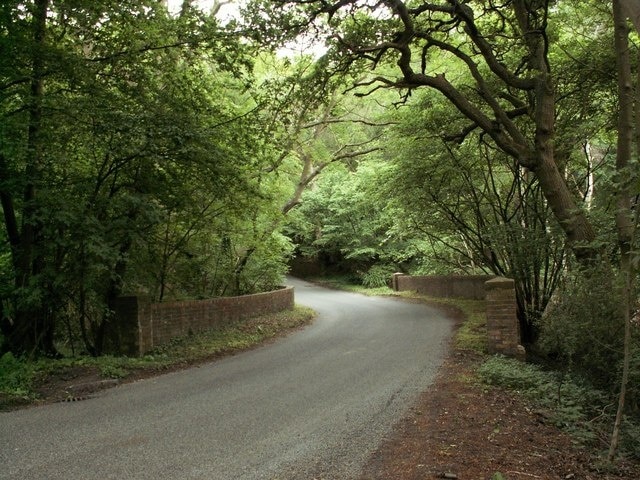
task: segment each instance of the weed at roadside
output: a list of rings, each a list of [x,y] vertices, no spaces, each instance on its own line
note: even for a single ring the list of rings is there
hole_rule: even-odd
[[[606,393],[591,386],[577,377],[555,371],[546,371],[542,367],[503,357],[497,356],[488,359],[478,369],[479,377],[487,384],[503,387],[521,394],[531,403],[532,407],[541,410],[548,421],[568,432],[577,443],[597,448],[606,446],[614,412],[612,400]],[[637,457],[640,438],[640,426],[628,419],[625,430],[625,453]]]
[[[29,363],[15,357],[11,352],[6,352],[0,359],[0,392],[8,397],[14,397],[14,400],[22,399],[26,400],[32,397],[31,387],[33,378],[33,368]]]

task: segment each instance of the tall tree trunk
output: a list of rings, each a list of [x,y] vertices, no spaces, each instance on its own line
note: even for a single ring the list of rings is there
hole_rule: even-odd
[[[618,4],[621,6],[623,13],[631,19],[636,29],[636,30],[640,32],[640,0],[619,0]]]
[[[540,184],[541,189],[550,207],[564,232],[577,259],[582,263],[590,263],[597,254],[592,244],[595,239],[595,230],[583,211],[578,205],[574,196],[558,166],[557,162],[554,141],[556,114],[555,97],[555,89],[547,55],[546,37],[541,34],[534,34],[536,25],[531,23],[528,7],[521,1],[516,1],[514,7],[522,32],[525,37],[531,53],[529,62],[532,69],[538,73],[535,83],[535,126],[533,170]]]
[[[552,150],[541,149],[539,153],[540,165],[533,170],[535,174],[545,198],[564,232],[577,259],[584,264],[589,264],[599,253],[592,243],[595,239],[595,232],[584,212],[580,209],[567,184],[556,164]]]
[[[21,232],[17,232],[12,199],[5,191],[2,195],[2,207],[9,207],[9,212],[5,211],[5,221],[12,245],[16,292],[20,296],[28,289],[32,287],[32,281],[44,268],[44,260],[37,247],[40,235],[41,228],[35,219],[36,213],[37,185],[40,180],[44,145],[42,137],[42,102],[44,91],[46,25],[49,0],[35,0],[32,11],[33,47],[30,90],[26,164],[24,171],[26,182],[23,195],[23,208]],[[53,343],[54,322],[50,310],[41,299],[36,305],[17,298],[15,315],[9,323],[5,323],[5,331],[8,335],[9,348],[16,353],[35,353],[55,354]]]
[[[633,214],[631,210],[631,189],[630,176],[627,171],[631,163],[634,129],[633,114],[634,98],[629,50],[627,19],[620,0],[613,0],[613,11],[615,26],[615,46],[618,81],[619,108],[616,165],[618,186],[616,197],[616,211],[615,218],[620,256],[621,296],[621,308],[625,326],[623,366],[617,412],[612,434],[608,456],[609,461],[613,461],[617,450],[625,406],[625,400],[630,368],[631,321],[634,304],[634,285],[635,273],[631,256],[634,231]]]

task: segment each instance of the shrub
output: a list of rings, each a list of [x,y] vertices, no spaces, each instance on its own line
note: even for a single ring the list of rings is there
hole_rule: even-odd
[[[618,391],[623,352],[624,326],[616,285],[617,280],[610,268],[603,266],[575,273],[567,281],[560,296],[541,321],[540,335],[537,346],[547,358],[554,360],[566,370],[574,372],[584,376],[597,387],[613,393]],[[640,359],[636,357],[632,385],[640,379]]]
[[[608,441],[615,416],[615,399],[609,394],[592,386],[582,378],[570,373],[546,370],[539,366],[501,357],[492,357],[480,366],[478,373],[485,383],[518,391],[534,405],[543,409],[554,424],[571,434],[581,444],[594,444],[599,440],[604,442],[601,446]],[[640,422],[637,416],[629,415],[624,420],[620,445],[621,453],[640,459]]]
[[[395,270],[393,266],[386,265],[382,264],[383,265],[375,265],[368,269],[368,271],[362,275],[361,279],[362,285],[368,288],[376,288],[388,286],[391,278]]]
[[[591,443],[598,437],[597,433],[600,425],[592,420],[602,416],[602,407],[607,404],[608,396],[603,392],[593,388],[583,382],[578,378],[569,376],[561,373],[544,370],[539,366],[501,357],[492,357],[479,368],[479,374],[483,381],[489,384],[503,387],[517,391],[522,394],[530,401],[547,412],[550,419],[555,425],[571,432],[575,438],[584,443]],[[603,427],[608,428],[609,424],[605,423]]]
[[[0,392],[13,396],[20,397],[28,397],[30,394],[30,387],[32,380],[32,370],[29,364],[14,357],[12,353],[8,352],[3,355],[0,359]]]

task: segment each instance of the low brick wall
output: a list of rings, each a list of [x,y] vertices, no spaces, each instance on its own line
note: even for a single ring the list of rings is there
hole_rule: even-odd
[[[458,298],[480,300],[485,300],[486,306],[488,345],[490,353],[496,353],[521,359],[525,358],[525,350],[520,343],[520,329],[517,314],[517,306],[514,280],[505,278],[488,275],[465,276],[461,275],[435,276],[412,276],[401,274],[394,274],[392,281],[392,286],[395,291],[414,291],[429,296],[443,298]]]
[[[489,280],[496,277],[492,275],[444,275],[422,276],[413,276],[402,274],[394,274],[392,281],[394,291],[415,291],[421,294],[435,297],[446,298],[460,298],[481,300],[485,298],[486,293],[485,288],[485,283]]]
[[[207,330],[215,326],[261,314],[277,312],[293,308],[294,304],[294,287],[287,287],[275,291],[235,297],[223,297],[205,300],[159,303],[151,303],[149,299],[144,297],[123,297],[118,300],[115,310],[114,320],[110,326],[107,342],[107,349],[113,353],[128,355],[142,355],[157,346],[167,342],[176,337]]]

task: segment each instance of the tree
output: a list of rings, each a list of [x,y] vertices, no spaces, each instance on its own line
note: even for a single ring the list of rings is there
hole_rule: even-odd
[[[22,294],[29,286],[33,278],[41,274],[43,267],[43,260],[36,247],[41,228],[35,217],[36,185],[40,181],[44,158],[43,106],[46,48],[48,39],[46,28],[49,0],[37,0],[30,5],[30,19],[26,22],[19,13],[12,15],[11,7],[18,11],[17,5],[4,5],[3,10],[3,20],[9,21],[18,16],[15,26],[4,25],[6,31],[15,31],[17,36],[11,44],[3,34],[3,45],[6,49],[2,56],[7,59],[10,48],[23,49],[15,43],[18,39],[26,43],[25,55],[22,59],[24,67],[19,76],[3,76],[3,91],[13,108],[10,88],[15,85],[24,86],[24,103],[20,106],[26,113],[24,117],[25,127],[20,136],[24,144],[23,159],[24,182],[21,186],[24,215],[21,224],[16,212],[14,200],[7,187],[12,178],[12,174],[7,157],[8,152],[0,152],[0,173],[3,186],[0,193],[8,239],[10,243],[16,290]],[[47,353],[53,353],[53,328],[52,321],[43,303],[35,304],[22,296],[23,308],[17,310],[12,327],[13,336],[29,347],[40,347]],[[8,139],[5,133],[3,140]]]
[[[626,328],[622,388],[610,456],[614,455],[616,438],[622,414],[629,367],[630,320],[638,303],[634,285],[637,275],[636,232],[637,164],[632,155],[634,97],[629,51],[627,15],[637,24],[640,8],[635,0],[614,0],[612,18],[609,2],[561,2],[514,0],[500,4],[490,1],[422,1],[382,0],[378,2],[306,0],[283,0],[276,2],[253,2],[253,9],[261,9],[293,35],[310,30],[320,33],[332,46],[330,71],[341,72],[370,67],[374,73],[354,86],[356,93],[364,97],[385,88],[404,92],[408,103],[414,90],[425,87],[439,93],[467,123],[453,132],[449,124],[440,128],[452,149],[477,135],[481,144],[513,159],[524,178],[532,174],[556,220],[585,276],[596,272],[599,261],[609,262],[609,275],[602,278],[610,293],[617,275],[623,278],[621,292]],[[595,47],[579,58],[571,56],[575,48],[566,40],[574,29]],[[618,138],[615,156],[606,154],[607,136]],[[593,144],[602,153],[598,173],[594,170]],[[616,59],[618,91],[612,89],[611,65]],[[575,28],[586,19],[596,19],[595,30]],[[578,168],[579,146],[584,146],[585,169]],[[280,41],[284,38],[268,30],[268,41]],[[613,44],[612,24],[616,23],[615,48],[600,46]],[[496,154],[490,156],[489,169],[502,157]],[[609,183],[603,174],[608,170],[613,173]],[[581,37],[573,37],[574,44],[581,44]],[[600,62],[600,67],[584,73]],[[612,201],[604,205],[599,202],[608,199]]]
[[[0,8],[2,60],[0,67],[0,110],[3,120],[0,131],[0,190],[10,264],[5,265],[3,296],[3,331],[7,348],[17,353],[56,353],[55,341],[56,325],[63,319],[71,332],[77,329],[88,352],[99,355],[115,299],[124,292],[152,291],[155,285],[139,273],[153,269],[155,258],[142,267],[140,252],[158,232],[176,232],[172,241],[166,234],[161,284],[176,283],[167,259],[187,255],[192,234],[201,233],[208,218],[224,210],[226,224],[242,215],[236,207],[253,202],[259,193],[252,183],[251,174],[266,158],[254,154],[263,137],[259,127],[242,121],[248,113],[240,99],[246,89],[251,62],[248,51],[231,30],[221,27],[213,16],[185,8],[179,17],[171,17],[159,1],[141,0],[124,4],[33,1],[29,2],[5,2]]]
[[[640,1],[636,0],[624,0],[619,2],[622,14],[627,17],[634,23],[636,30],[640,31]],[[621,18],[617,13],[616,15],[617,18]]]
[[[302,203],[305,192],[310,189],[321,174],[337,165],[353,165],[379,149],[376,143],[381,125],[370,121],[367,113],[355,107],[340,91],[344,86],[344,79],[327,77],[322,61],[317,62],[313,57],[282,58],[277,55],[263,53],[256,65],[256,75],[261,82],[255,90],[261,92],[254,98],[259,108],[259,122],[272,138],[268,145],[271,162],[268,168],[256,175],[256,181],[268,192],[279,205],[278,212],[262,218],[255,218],[254,241],[237,259],[234,275],[238,280],[243,275],[248,263],[265,244],[277,237],[285,224],[289,222],[290,213]]]
[[[454,128],[464,128],[465,124],[448,111],[446,102],[431,92],[423,92],[394,116],[399,124],[387,138],[385,156],[391,161],[386,173],[381,176],[378,187],[399,204],[404,215],[397,217],[407,235],[427,237],[434,247],[430,256],[432,264],[441,263],[448,272],[487,273],[511,277],[515,280],[519,314],[524,340],[530,344],[536,336],[536,325],[559,284],[565,262],[565,240],[533,176],[522,169],[510,158],[484,145],[476,133],[471,133],[459,144],[451,145],[440,131],[439,124],[444,123]]]
[[[335,51],[333,71],[339,71],[364,62],[377,69],[395,62],[400,78],[392,79],[385,72],[357,83],[363,96],[384,87],[408,91],[425,86],[440,92],[470,123],[451,139],[463,140],[472,130],[482,132],[483,138],[516,160],[520,166],[534,173],[549,204],[578,258],[585,262],[598,253],[591,244],[595,237],[595,230],[573,195],[559,166],[563,150],[554,145],[556,94],[554,73],[549,55],[553,39],[548,31],[552,11],[549,2],[529,2],[517,0],[501,7],[490,3],[465,3],[450,1],[411,4],[398,0],[389,0],[370,5],[355,1],[336,2],[306,1],[284,1],[261,3],[261,8],[273,18],[287,25],[294,34],[311,26],[329,31]],[[466,72],[462,80],[448,77],[439,58],[448,58],[446,68]]]
[[[619,176],[616,195],[615,222],[620,257],[619,264],[621,279],[620,293],[622,317],[624,321],[624,344],[623,364],[617,412],[608,454],[609,461],[613,461],[618,447],[621,426],[625,409],[626,395],[630,372],[632,333],[632,319],[636,310],[636,284],[638,253],[634,249],[634,242],[638,226],[638,212],[634,214],[633,209],[637,209],[637,196],[633,199],[633,193],[636,181],[637,159],[633,169],[632,164],[632,154],[634,139],[634,134],[639,135],[640,131],[634,132],[634,105],[636,109],[636,125],[640,125],[640,115],[637,111],[638,105],[638,94],[634,95],[629,48],[629,31],[626,18],[630,13],[639,30],[638,19],[640,5],[636,2],[613,0],[613,16],[615,24],[615,43],[619,106],[618,117],[618,131],[616,155],[616,170]]]

